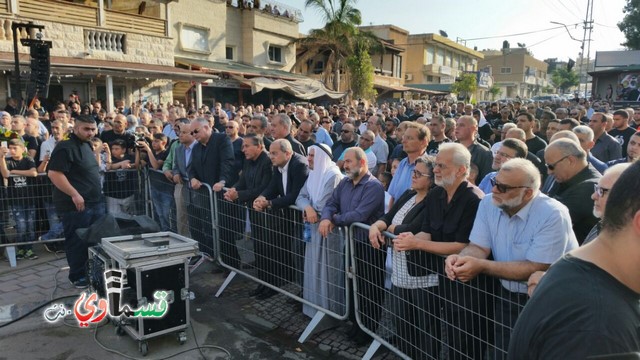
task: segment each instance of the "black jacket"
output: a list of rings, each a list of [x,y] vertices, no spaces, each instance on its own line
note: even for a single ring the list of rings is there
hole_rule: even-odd
[[[234,157],[233,148],[230,140],[226,134],[212,133],[206,147],[199,143],[194,146],[189,173],[189,179],[195,178],[202,182],[212,186],[216,183],[223,180],[230,183],[233,178],[232,174],[234,161]]]
[[[424,199],[420,203],[416,204],[405,216],[401,224],[395,227],[393,234],[397,235],[404,232],[409,232],[416,234],[421,231],[422,221],[425,215],[425,202]],[[413,190],[408,188],[393,205],[389,212],[382,216],[381,220],[389,226],[397,212],[404,206],[406,202],[412,198],[417,193]]]
[[[240,178],[234,186],[238,193],[238,201],[241,203],[245,203],[249,206],[252,206],[253,201],[266,189],[270,182],[273,174],[271,162],[266,151],[263,151],[257,159],[253,161],[245,159],[244,164]]]
[[[272,208],[277,209],[285,208],[291,205],[294,205],[299,193],[307,179],[309,171],[307,159],[304,156],[294,153],[289,162],[287,173],[287,187],[286,196],[282,182],[282,174],[277,167],[273,166],[273,174],[268,186],[262,193],[264,197],[272,202]]]

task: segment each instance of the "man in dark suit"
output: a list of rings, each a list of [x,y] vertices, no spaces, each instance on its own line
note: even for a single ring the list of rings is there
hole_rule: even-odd
[[[260,225],[260,220],[253,208],[253,202],[267,187],[272,177],[272,164],[264,147],[263,136],[248,133],[243,139],[242,149],[245,159],[238,182],[226,191],[224,195],[225,202],[219,202],[218,218],[221,246],[221,255],[224,262],[236,268],[240,261],[235,241],[244,234],[246,209],[249,208],[250,223],[252,228],[251,233],[254,238],[265,227]],[[258,286],[262,292],[263,285]]]
[[[212,217],[213,211],[210,207],[210,196],[205,189],[200,190],[203,184],[210,185],[215,192],[222,190],[228,179],[230,179],[234,161],[233,148],[229,138],[224,134],[214,132],[206,119],[199,118],[191,122],[190,127],[191,133],[197,142],[193,150],[189,172],[190,192],[189,222],[191,235],[199,242],[201,252],[213,255],[215,248],[213,242],[213,221]]]
[[[274,139],[284,139],[288,140],[291,145],[293,152],[300,155],[305,156],[307,155],[306,151],[303,145],[297,140],[292,137],[291,134],[292,121],[285,113],[280,113],[275,115],[271,122],[271,132]]]
[[[270,284],[276,286],[280,286],[286,281],[293,281],[296,277],[296,271],[303,270],[294,268],[292,244],[297,240],[291,238],[296,234],[295,225],[301,225],[301,213],[287,208],[294,204],[300,191],[307,179],[309,171],[307,159],[299,154],[294,153],[290,142],[285,139],[278,139],[271,144],[269,154],[273,166],[273,175],[268,186],[253,203],[254,211],[265,212],[266,224],[261,234],[257,234],[255,246],[256,264],[260,278]],[[269,298],[277,293],[272,289],[268,288],[256,296],[259,300]]]

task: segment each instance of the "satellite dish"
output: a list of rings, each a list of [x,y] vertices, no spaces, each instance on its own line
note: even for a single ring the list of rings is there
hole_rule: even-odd
[[[448,37],[448,35],[445,31],[441,30],[439,30],[440,35],[444,37]]]
[[[522,48],[526,48],[526,44],[524,43],[519,43],[518,41],[517,45]]]

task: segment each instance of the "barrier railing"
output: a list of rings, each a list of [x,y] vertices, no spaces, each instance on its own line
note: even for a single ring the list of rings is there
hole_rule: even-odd
[[[374,339],[364,358],[371,358],[382,344],[402,358],[420,359],[437,358],[505,358],[510,334],[517,317],[527,300],[526,294],[507,290],[523,291],[523,284],[501,280],[482,275],[467,283],[449,280],[445,275],[443,257],[419,251],[393,252],[392,234],[386,233],[387,249],[373,249],[368,240],[368,225],[357,223],[348,228],[337,228],[325,239],[320,238],[315,224],[310,227],[310,235],[306,237],[300,209],[294,207],[258,212],[241,204],[221,199],[223,192],[215,193],[205,184],[198,190],[192,189],[187,182],[179,186],[167,180],[162,173],[155,171],[120,170],[105,173],[103,188],[110,211],[135,215],[155,213],[154,218],[170,228],[186,231],[188,236],[198,241],[202,252],[218,259],[222,266],[231,271],[215,296],[220,296],[236,275],[240,274],[275,293],[280,293],[303,304],[303,312],[312,318],[298,341],[303,342],[326,323],[325,319],[346,320],[349,316],[349,305],[353,298],[356,323]],[[49,234],[52,242],[62,240],[61,232],[56,235],[59,224],[51,212],[51,185],[45,174],[33,178],[7,179],[20,186],[1,188],[0,215],[0,238],[7,249],[35,243],[38,234]],[[158,201],[158,192],[162,192],[163,199]],[[169,217],[168,223],[159,216]],[[180,218],[180,206],[184,212]]]
[[[231,271],[216,294],[218,298],[238,273],[267,288],[264,298],[279,293],[303,303],[303,313],[312,318],[298,341],[303,342],[313,333],[328,324],[326,316],[340,320],[347,320],[350,298],[349,283],[345,265],[348,259],[347,229],[342,227],[336,228],[327,238],[321,239],[317,229],[318,224],[309,224],[306,241],[304,237],[304,226],[301,209],[292,206],[284,209],[270,209],[263,212],[256,211],[236,202],[230,202],[222,199],[222,193],[216,193],[216,212],[220,263]]]
[[[16,266],[16,248],[28,250],[35,244],[46,244],[51,249],[63,250],[63,244],[51,244],[64,241],[62,224],[54,206],[52,198],[53,185],[45,172],[32,177],[10,175],[5,186],[0,187],[0,247],[5,247],[11,268]],[[136,215],[149,214],[150,205],[145,171],[132,169],[109,171],[105,172],[102,177],[103,181],[102,188],[108,212],[121,215]]]
[[[374,339],[364,357],[369,360],[382,344],[405,359],[428,359],[451,358],[459,359],[506,358],[510,333],[520,312],[527,300],[527,294],[510,292],[497,279],[482,275],[466,283],[449,280],[444,273],[444,257],[420,251],[410,251],[402,252],[393,250],[393,234],[385,233],[387,249],[374,249],[368,241],[368,225],[357,223],[350,227],[351,260],[353,265],[353,288],[356,320],[362,329]]]

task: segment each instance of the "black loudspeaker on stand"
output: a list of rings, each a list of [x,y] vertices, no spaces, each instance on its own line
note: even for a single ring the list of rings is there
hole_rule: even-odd
[[[36,97],[44,98],[48,97],[48,93],[50,81],[50,43],[43,41],[35,41],[30,44],[31,65],[30,63],[31,72],[28,84],[26,90],[27,101],[30,102]]]

